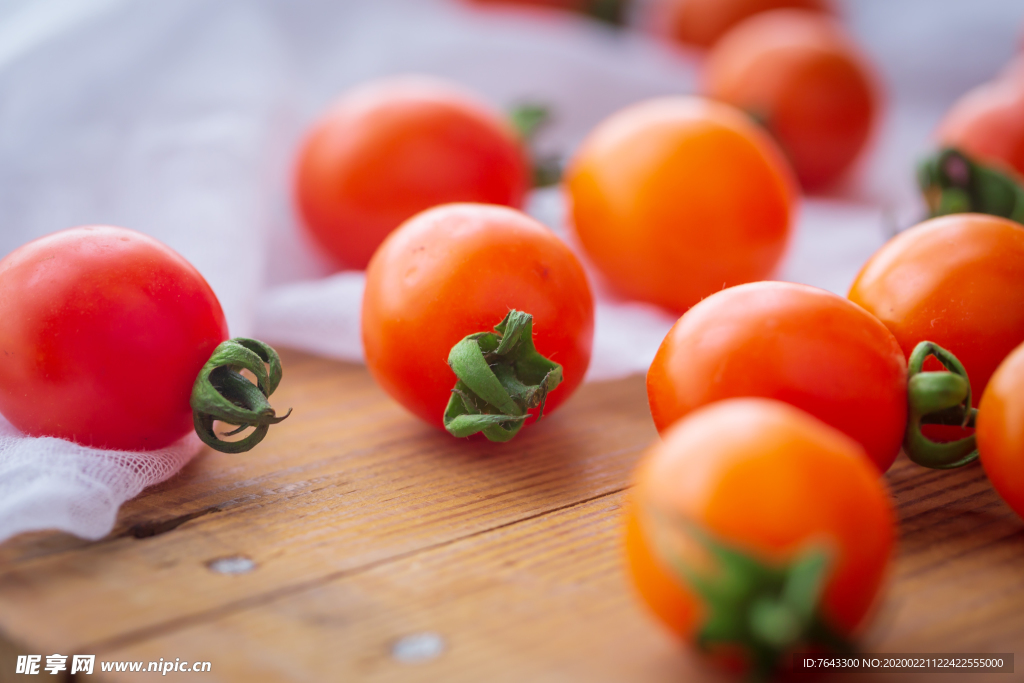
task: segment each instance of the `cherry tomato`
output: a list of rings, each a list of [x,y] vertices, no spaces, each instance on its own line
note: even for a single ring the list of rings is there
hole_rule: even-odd
[[[694,97],[674,97],[647,101],[618,112],[598,126],[585,141],[568,168],[567,183],[576,233],[587,255],[616,290],[630,298],[643,300],[680,312],[721,288],[768,277],[785,250],[794,209],[795,187],[787,162],[767,135],[740,112],[729,106]]]
[[[298,207],[311,234],[342,267],[364,269],[376,248],[393,229],[416,213],[439,204],[460,201],[520,206],[527,191],[530,173],[526,156],[512,127],[498,114],[454,85],[432,79],[407,77],[373,83],[351,90],[313,127],[298,156],[295,191]]]
[[[974,160],[994,165],[1001,170],[1011,170],[1019,174],[1024,174],[1024,81],[1019,70],[1008,72],[1005,77],[984,84],[970,91],[954,104],[939,125],[936,135],[939,145],[955,148],[968,155]]]
[[[706,89],[709,96],[747,111],[771,132],[789,158],[803,187],[808,190],[820,189],[837,180],[851,165],[865,146],[874,122],[878,105],[871,69],[836,21],[827,15],[798,9],[786,9],[757,14],[735,26],[716,43],[709,56],[706,71]]]
[[[992,376],[979,405],[976,424],[976,438],[981,462],[990,480],[1000,495],[1017,514],[1024,517],[1024,343],[1007,357]]]
[[[675,421],[706,404],[728,398],[750,396],[778,399],[802,409],[859,442],[882,473],[888,469],[899,452],[907,420],[906,361],[893,335],[875,318],[841,297],[810,286],[780,282],[762,282],[731,288],[710,296],[681,317],[666,336],[647,373],[647,388],[651,412],[659,432],[664,433]]]
[[[362,313],[362,333],[367,364],[375,379],[395,400],[427,422],[440,427],[457,378],[446,363],[454,346],[468,335],[491,331],[513,309],[533,315],[533,339],[537,352],[562,366],[563,383],[546,399],[546,414],[561,405],[582,381],[590,358],[593,334],[593,300],[583,269],[571,251],[550,230],[518,211],[502,207],[470,204],[451,204],[428,210],[407,221],[384,242],[368,266]]]
[[[809,10],[828,11],[828,3],[824,0],[662,0],[655,5],[656,23],[667,31],[671,37],[680,42],[708,49],[733,26],[761,12],[785,8],[796,8]]]
[[[682,639],[717,657],[741,654],[747,665],[768,673],[788,651],[834,645],[817,639],[827,630],[836,639],[848,639],[864,621],[884,581],[893,551],[895,522],[891,501],[861,446],[838,431],[789,405],[766,399],[729,399],[701,408],[678,422],[645,454],[636,471],[625,510],[627,567],[638,593],[662,623]]]
[[[868,260],[851,287],[849,298],[882,321],[893,334],[908,357],[917,343],[927,340],[938,344],[956,356],[965,368],[975,397],[981,396],[992,374],[1005,357],[1024,340],[1024,228],[1011,220],[982,214],[955,214],[926,221],[894,237]]]
[[[167,446],[187,434],[194,426],[190,398],[196,378],[217,346],[227,339],[227,326],[216,296],[201,275],[181,256],[152,238],[127,229],[105,226],[88,226],[58,232],[26,244],[0,260],[0,411],[16,428],[31,436],[52,436],[95,447],[122,450],[150,450]]]

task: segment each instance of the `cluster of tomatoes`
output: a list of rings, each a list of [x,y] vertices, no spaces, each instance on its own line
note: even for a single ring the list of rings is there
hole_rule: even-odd
[[[769,674],[796,648],[846,649],[875,602],[891,561],[895,535],[893,506],[881,478],[902,449],[916,462],[936,469],[960,466],[980,457],[994,485],[1011,506],[1024,515],[1024,233],[1012,203],[1019,188],[1008,130],[1024,119],[993,106],[1014,87],[1024,102],[1024,78],[1012,68],[995,86],[1001,97],[969,95],[941,128],[939,154],[921,167],[922,182],[935,217],[896,236],[865,264],[846,298],[805,285],[768,281],[786,247],[798,194],[831,185],[850,168],[870,134],[878,103],[871,69],[821,2],[684,2],[666,15],[677,39],[711,48],[706,61],[706,97],[669,97],[642,102],[615,113],[594,129],[564,167],[574,240],[601,277],[617,293],[680,313],[646,375],[650,410],[662,438],[641,461],[626,509],[628,568],[641,596],[665,624],[718,661]],[[520,210],[532,170],[524,141],[502,115],[448,83],[404,77],[352,90],[314,127],[299,155],[296,200],[309,230],[342,267],[367,268],[361,328],[368,367],[381,386],[413,413],[453,434],[507,441],[532,420],[562,404],[581,381],[589,361],[594,321],[588,278],[571,248]],[[537,2],[580,9],[587,3]]]
[[[592,131],[565,167],[564,183],[577,245],[611,289],[681,314],[649,367],[647,386],[651,413],[662,438],[641,461],[626,509],[628,567],[640,594],[666,625],[718,660],[768,674],[795,648],[844,649],[865,619],[887,574],[894,543],[894,512],[881,478],[901,450],[926,467],[953,468],[980,458],[996,489],[1024,516],[1024,233],[1020,172],[1024,172],[1024,67],[1017,67],[958,103],[940,130],[940,151],[919,170],[933,218],[895,237],[865,264],[846,298],[808,286],[768,281],[786,248],[798,193],[827,186],[848,170],[869,137],[877,102],[870,69],[832,16],[816,1],[689,0],[665,5],[674,37],[709,49],[705,97],[669,97],[642,102],[617,112]],[[349,92],[312,128],[298,155],[294,196],[305,226],[339,267],[367,270],[361,328],[368,367],[381,386],[412,413],[460,438],[478,434],[501,443],[566,401],[583,379],[591,357],[595,306],[586,273],[572,248],[520,209],[534,173],[522,136],[502,115],[455,85],[419,76],[372,83]],[[242,450],[257,443],[278,418],[266,400],[282,377],[274,350],[253,340],[228,340],[223,314],[209,286],[185,260],[153,239],[115,227],[69,230],[28,244],[0,261],[0,412],[24,432],[115,449],[161,448],[194,428],[221,450]],[[214,420],[256,429],[242,442],[223,441],[213,433]]]

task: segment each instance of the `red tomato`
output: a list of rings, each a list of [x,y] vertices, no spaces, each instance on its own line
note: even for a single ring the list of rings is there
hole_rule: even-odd
[[[833,644],[814,640],[814,629],[823,627],[842,640],[850,637],[864,621],[883,583],[893,551],[895,519],[892,504],[876,472],[857,443],[802,411],[768,399],[727,399],[699,409],[675,424],[646,454],[638,466],[625,510],[628,571],[638,592],[657,617],[677,636],[714,655],[740,655],[746,664],[766,673],[783,663],[785,654]],[[803,580],[792,581],[785,597],[780,585],[800,566],[804,571]]]
[[[530,171],[524,150],[510,124],[498,114],[454,85],[432,79],[407,77],[369,84],[350,91],[313,128],[299,153],[295,190],[297,203],[308,230],[342,267],[364,269],[376,248],[393,229],[416,213],[439,204],[460,201],[520,206],[528,188]]]
[[[998,168],[1007,168],[1024,175],[1024,78],[1019,77],[1023,72],[1018,68],[1007,73],[1004,77],[977,87],[958,100],[949,111],[940,124],[936,136],[941,145],[956,148],[975,160],[993,164]]]
[[[790,8],[825,11],[829,9],[827,0],[660,0],[654,7],[658,24],[664,27],[671,37],[680,42],[703,48],[709,48],[732,27],[742,21],[759,13],[775,9]]]
[[[683,315],[668,333],[648,371],[647,384],[650,407],[657,429],[663,433],[677,420],[704,405],[727,398],[751,396],[778,399],[802,409],[859,442],[881,473],[888,469],[898,454],[903,437],[907,418],[906,361],[895,338],[876,318],[839,296],[809,286],[779,282],[762,282],[731,288],[712,295]]]
[[[33,436],[52,436],[95,447],[124,450],[149,450],[165,447],[188,433],[194,425],[190,398],[196,378],[216,347],[227,338],[227,326],[217,298],[202,276],[182,257],[158,241],[130,230],[106,226],[90,226],[61,231],[24,245],[0,261],[0,351],[0,412],[19,430]]]
[[[582,380],[589,362],[593,335],[593,301],[583,269],[574,255],[550,230],[518,211],[489,205],[455,204],[429,209],[406,222],[383,243],[368,267],[362,314],[362,332],[367,365],[378,383],[403,406],[427,422],[439,427],[457,378],[446,363],[453,346],[468,335],[490,331],[513,309],[532,314],[536,351],[562,365],[564,382],[547,399],[545,413],[553,411],[569,397]]]
[[[955,214],[926,221],[894,237],[865,264],[849,292],[849,299],[877,317],[889,328],[908,357],[919,341],[932,341],[954,354],[966,369],[975,399],[981,396],[990,377],[1002,360],[1024,340],[1024,228],[1011,220],[982,214]]]
[[[1006,358],[993,375],[980,402],[976,422],[976,437],[980,459],[987,475],[1000,495],[1017,514],[1024,518],[1024,343]]]
[[[832,183],[848,170],[867,142],[878,108],[872,70],[838,23],[828,15],[797,9],[786,9],[757,14],[734,27],[717,42],[710,54],[706,70],[706,88],[709,96],[747,111],[771,132],[789,158],[803,187],[808,190],[820,189]]]
[[[620,111],[599,125],[586,139],[568,168],[566,186],[570,196],[575,230],[586,253],[611,284],[624,295],[681,312],[721,288],[770,276],[786,247],[796,192],[788,165],[770,138],[742,113],[729,106],[693,97],[672,97],[644,102]]]

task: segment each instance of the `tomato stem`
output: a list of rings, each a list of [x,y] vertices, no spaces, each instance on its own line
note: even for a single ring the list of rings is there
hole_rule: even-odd
[[[908,418],[903,447],[909,458],[919,465],[935,469],[952,469],[968,464],[978,457],[974,435],[950,443],[938,443],[927,438],[921,431],[922,424],[941,424],[973,427],[977,411],[971,407],[972,400],[970,383],[965,368],[953,354],[932,342],[922,341],[915,347],[908,362]],[[923,363],[930,356],[936,357],[948,371],[922,372]]]
[[[544,155],[537,150],[537,135],[552,122],[553,117],[551,108],[543,103],[527,102],[512,108],[509,114],[510,121],[517,132],[530,158],[533,188],[542,188],[558,184],[562,177],[562,161],[558,155]]]
[[[706,616],[696,636],[696,644],[703,652],[738,645],[747,655],[754,679],[767,680],[783,666],[787,656],[798,647],[822,647],[838,653],[852,652],[852,646],[827,623],[821,613],[820,604],[833,564],[830,549],[820,545],[807,546],[786,563],[768,563],[744,550],[721,541],[694,522],[682,519],[673,521],[655,513],[652,518],[654,534],[652,548],[704,602]],[[710,562],[704,570],[698,570],[673,549],[680,547],[680,541],[671,538],[680,534],[706,554]]]
[[[538,420],[542,417],[547,394],[562,382],[562,367],[536,352],[532,332],[532,315],[512,309],[493,331],[468,335],[451,349],[448,363],[458,379],[454,387],[443,417],[445,428],[455,437],[467,437],[481,431],[490,441],[505,442],[514,437],[527,419],[529,409],[539,407]]]
[[[279,418],[267,400],[279,384],[283,373],[279,357],[273,348],[260,341],[244,338],[236,338],[221,343],[215,350],[195,381],[190,403],[193,410],[193,420],[196,431],[202,441],[216,450],[227,453],[238,453],[250,450],[265,437],[271,425],[281,422],[291,414],[291,410]],[[251,426],[255,430],[242,440],[226,441],[219,438],[212,427],[215,419],[239,428],[224,434],[229,437]],[[241,374],[240,370],[249,370],[257,378],[257,384],[253,384]]]
[[[957,213],[975,212],[1001,216],[1024,224],[1024,190],[1016,178],[993,167],[976,162],[960,150],[953,148],[945,148],[920,163],[918,171],[919,183],[932,217]]]

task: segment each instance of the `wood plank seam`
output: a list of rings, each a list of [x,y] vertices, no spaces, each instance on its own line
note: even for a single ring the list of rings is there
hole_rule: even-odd
[[[215,609],[189,614],[130,633],[94,643],[90,643],[81,647],[82,653],[99,654],[133,646],[209,620],[218,619],[289,596],[294,595],[380,568],[389,564],[410,559],[417,555],[446,547],[450,545],[504,530],[510,527],[529,522],[621,493],[631,487],[626,486],[567,504],[558,506],[497,525],[492,527],[424,546],[372,562],[259,594],[219,606]]]

